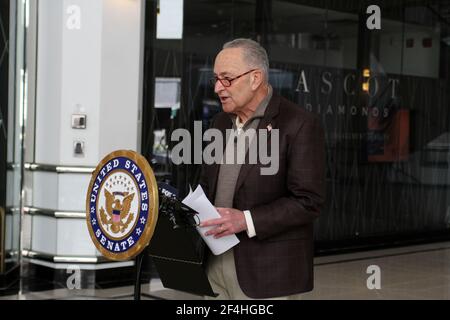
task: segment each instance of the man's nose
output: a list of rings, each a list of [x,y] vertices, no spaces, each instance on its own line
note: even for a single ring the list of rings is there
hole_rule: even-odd
[[[217,94],[221,91],[225,90],[225,88],[221,82],[222,81],[217,80],[215,84],[214,89],[215,93]]]

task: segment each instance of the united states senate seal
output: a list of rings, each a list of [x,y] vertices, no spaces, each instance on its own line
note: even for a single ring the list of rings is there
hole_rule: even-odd
[[[158,189],[153,171],[145,158],[134,151],[120,150],[109,154],[101,161],[92,175],[86,197],[86,220],[91,239],[102,255],[112,260],[121,261],[132,259],[141,252],[149,244],[156,225],[158,213]]]

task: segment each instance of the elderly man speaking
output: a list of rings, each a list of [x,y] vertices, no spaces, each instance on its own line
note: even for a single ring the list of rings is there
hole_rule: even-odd
[[[299,299],[301,293],[313,290],[313,222],[318,217],[324,202],[325,176],[325,156],[324,133],[318,118],[303,108],[276,94],[269,83],[269,63],[266,51],[255,41],[248,39],[237,39],[225,44],[215,59],[213,85],[224,110],[213,118],[211,127],[219,130],[225,135],[226,130],[234,129],[238,136],[249,129],[267,130],[269,139],[271,130],[278,130],[279,146],[277,155],[279,166],[277,171],[269,175],[261,174],[261,163],[227,163],[204,164],[202,168],[201,183],[208,197],[217,208],[221,218],[205,221],[200,226],[215,226],[205,235],[218,238],[234,234],[240,239],[239,244],[220,256],[210,255],[208,262],[208,277],[219,299]],[[248,161],[250,148],[241,148],[229,138],[224,144],[224,156],[228,153],[243,154]]]

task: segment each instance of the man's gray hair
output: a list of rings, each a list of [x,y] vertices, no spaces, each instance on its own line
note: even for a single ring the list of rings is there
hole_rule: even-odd
[[[257,42],[253,40],[244,38],[239,38],[226,43],[223,45],[223,49],[232,48],[242,48],[244,55],[244,62],[248,64],[249,67],[261,69],[264,75],[265,81],[268,82],[269,78],[269,61],[267,53],[265,49]]]

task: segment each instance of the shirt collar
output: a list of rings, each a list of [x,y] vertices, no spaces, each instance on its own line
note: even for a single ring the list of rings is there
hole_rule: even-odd
[[[258,106],[254,113],[253,114],[248,120],[245,125],[248,125],[253,120],[257,118],[263,118],[264,115],[270,100],[271,100],[273,94],[273,90],[271,86],[269,84],[268,89],[268,93]],[[241,128],[244,126],[241,122],[239,118],[234,114],[230,115],[236,128]]]

